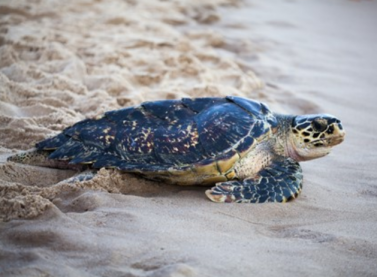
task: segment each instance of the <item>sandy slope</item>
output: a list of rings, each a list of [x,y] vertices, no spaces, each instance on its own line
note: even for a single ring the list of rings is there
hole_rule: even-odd
[[[377,239],[376,235],[377,205],[375,136],[376,122],[375,68],[377,64],[372,43],[376,43],[374,11],[377,7],[376,2],[318,1],[309,3],[272,0],[268,5],[253,1],[240,7],[223,7],[220,14],[215,8],[220,4],[235,5],[236,1],[85,1],[50,1],[0,1],[0,143],[3,162],[0,166],[0,215],[7,221],[0,224],[0,274],[7,276],[75,276],[209,276],[296,275],[305,276],[374,275],[377,271]],[[347,140],[328,157],[304,164],[305,184],[303,194],[290,204],[244,205],[221,205],[212,203],[205,198],[202,188],[182,188],[153,183],[108,170],[102,170],[95,180],[78,185],[55,184],[74,173],[4,163],[5,157],[15,149],[26,149],[40,139],[53,134],[77,120],[99,114],[106,110],[139,103],[144,100],[229,94],[265,100],[277,111],[296,112],[329,112],[341,117],[347,130]],[[253,72],[260,74],[267,85],[262,89],[262,83]]]

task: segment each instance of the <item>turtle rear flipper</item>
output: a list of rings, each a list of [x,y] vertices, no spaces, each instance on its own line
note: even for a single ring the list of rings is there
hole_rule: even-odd
[[[89,170],[78,173],[74,176],[71,177],[60,182],[59,183],[59,184],[63,183],[74,184],[72,183],[77,183],[85,181],[88,181],[92,179],[96,176],[97,171],[95,170]]]
[[[69,169],[81,171],[88,167],[85,165],[75,164],[71,164],[67,161],[49,159],[49,155],[51,154],[51,151],[47,151],[34,149],[30,149],[32,150],[25,151],[11,156],[7,158],[7,162],[13,162],[17,163],[30,165],[61,169]]]
[[[230,181],[216,184],[216,186],[206,191],[206,195],[214,202],[227,202],[250,203],[277,202],[286,202],[296,198],[301,191],[303,178],[301,168],[299,164],[290,158],[285,159],[281,158],[259,172],[257,177],[252,178],[241,181]]]

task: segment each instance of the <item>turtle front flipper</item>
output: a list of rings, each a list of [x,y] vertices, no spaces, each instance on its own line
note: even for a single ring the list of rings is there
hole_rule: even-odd
[[[302,171],[300,165],[292,159],[288,158],[280,158],[259,172],[257,176],[252,178],[246,179],[242,181],[232,181],[217,183],[216,186],[206,191],[206,195],[214,202],[226,202],[249,203],[278,202],[286,202],[295,198],[296,198],[301,191],[303,178]]]

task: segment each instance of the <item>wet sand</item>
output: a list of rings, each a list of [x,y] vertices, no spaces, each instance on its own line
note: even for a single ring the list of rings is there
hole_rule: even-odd
[[[38,1],[32,4],[27,1],[0,2],[0,214],[4,222],[0,223],[0,274],[6,276],[192,276],[286,276],[290,275],[303,276],[374,276],[377,271],[377,187],[375,183],[377,166],[376,143],[376,75],[377,58],[373,46],[377,41],[375,12],[377,7],[374,1],[316,1],[308,2],[273,0],[267,3],[212,0],[192,2],[123,1],[80,1],[58,2]],[[331,113],[342,119],[347,132],[346,140],[327,157],[302,164],[305,180],[303,192],[295,201],[285,204],[215,204],[206,199],[203,188],[177,187],[146,181],[131,175],[103,169],[93,181],[71,185],[58,182],[75,173],[71,172],[5,163],[5,157],[16,151],[27,149],[36,142],[83,118],[98,115],[105,111],[156,99],[237,95],[265,101],[275,111],[289,113]]]

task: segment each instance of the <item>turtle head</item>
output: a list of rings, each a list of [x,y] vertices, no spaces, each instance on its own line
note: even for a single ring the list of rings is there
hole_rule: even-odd
[[[317,115],[307,115],[297,116],[292,120],[291,129],[290,142],[288,146],[288,152],[291,157],[298,161],[310,160],[324,156],[328,154],[333,146],[339,144],[344,140],[345,132],[341,123],[340,120],[331,115],[323,114],[319,114]]]

